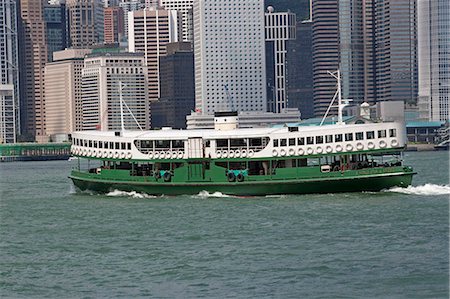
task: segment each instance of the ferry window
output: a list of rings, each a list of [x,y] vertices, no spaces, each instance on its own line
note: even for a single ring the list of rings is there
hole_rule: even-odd
[[[378,133],[378,138],[385,138],[386,136],[386,130],[379,130]]]
[[[316,144],[323,144],[324,140],[323,141],[323,136],[316,136]]]
[[[153,149],[153,141],[151,140],[141,140],[140,143],[140,148],[151,149]]]
[[[243,147],[247,145],[245,141],[246,140],[242,138],[236,139],[236,138],[234,139],[230,139],[230,147]]]
[[[114,149],[120,149],[120,143],[119,142],[115,142],[115,146]]]
[[[164,148],[169,149],[170,147],[170,140],[156,140],[155,143],[155,148]]]
[[[110,147],[108,145],[110,144],[107,142],[104,143],[104,148],[107,149]]]
[[[178,148],[176,149],[183,148],[184,148],[184,144],[183,140],[172,140],[172,148]]]
[[[366,138],[369,139],[373,139],[375,138],[375,134],[374,131],[370,131],[366,132]]]
[[[89,147],[92,147],[92,141],[90,139],[88,145],[89,143]]]
[[[127,149],[130,150],[131,150],[131,143],[127,143]]]
[[[355,133],[355,139],[358,140],[362,140],[364,139],[364,135],[363,132],[359,132]]]
[[[205,143],[205,147],[210,147],[210,140],[206,140]],[[172,145],[173,147],[173,144]]]
[[[320,162],[318,158],[309,158],[311,159],[307,159],[308,166],[319,166],[320,164]]]
[[[342,142],[343,141],[343,137],[342,134],[336,134],[335,137],[335,142]]]
[[[250,138],[249,141],[249,145],[252,146],[262,146],[262,139],[260,138]]]
[[[280,141],[280,145],[283,146],[287,146],[287,139],[281,139]]]
[[[306,139],[307,143],[308,144],[314,144],[314,137],[307,137],[307,141]]]
[[[290,138],[289,141],[289,146],[295,146],[296,145],[295,142],[295,138]]]
[[[345,141],[353,141],[353,133],[346,133],[345,136]]]
[[[124,142],[121,143],[121,148],[122,150],[126,150],[126,143]]]
[[[223,147],[228,148],[228,139],[217,139],[216,142],[216,147],[223,148]]]
[[[303,137],[299,138],[298,137],[297,143],[298,141],[298,145],[304,145],[305,143],[305,138]]]
[[[274,139],[273,141],[273,145],[274,147],[278,147],[279,146],[278,143],[278,139]]]
[[[101,148],[103,148],[103,142],[101,141],[98,142],[98,147]]]
[[[97,148],[98,146],[98,145],[97,141],[94,141],[93,144],[94,144],[94,148]]]
[[[325,142],[328,143],[332,143],[333,141],[333,135],[326,135],[325,138]]]
[[[389,136],[392,137],[396,137],[396,129],[389,129]]]

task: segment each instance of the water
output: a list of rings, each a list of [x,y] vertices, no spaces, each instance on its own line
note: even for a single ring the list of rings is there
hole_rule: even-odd
[[[51,162],[6,163],[0,164],[0,233],[0,298],[132,298],[145,297],[168,298],[229,298],[448,298],[449,266],[448,252],[449,212],[448,152],[406,153],[406,160],[420,173],[414,179],[414,187],[374,193],[361,193],[241,198],[203,192],[195,196],[161,197],[115,191],[105,195],[80,194],[75,192],[67,177],[72,163],[65,161]]]

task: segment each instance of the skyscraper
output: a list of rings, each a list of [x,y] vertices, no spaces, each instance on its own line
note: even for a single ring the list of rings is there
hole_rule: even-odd
[[[181,35],[183,41],[192,41],[193,37],[193,25],[192,12],[193,4],[194,0],[160,0],[160,4],[164,9],[171,10],[175,10],[180,13],[181,17],[182,29]]]
[[[44,69],[47,58],[47,52],[44,15],[43,14],[43,2],[40,0],[20,0],[20,7],[21,25],[20,36],[21,48],[20,72],[21,82],[21,99],[22,103],[21,112],[22,129],[23,133],[27,133],[39,141],[45,141],[45,124],[44,73]]]
[[[18,58],[17,13],[16,0],[0,0],[0,40],[2,41],[0,44],[0,124],[0,143],[12,143],[16,142],[16,138],[20,127],[19,101]]]
[[[119,8],[120,7],[123,9],[124,13],[124,37],[127,41],[128,39],[128,12],[140,10],[145,8],[145,1],[143,0],[121,0],[119,4]]]
[[[67,0],[66,4],[68,15],[70,41],[69,43],[71,47],[78,48],[87,48],[96,44],[103,43],[104,37],[103,38],[104,33],[103,24],[104,23],[103,10],[104,9],[102,0]]]
[[[120,7],[106,7],[104,10],[104,43],[109,44],[120,43],[124,36],[124,18],[123,9]]]
[[[65,2],[60,4],[46,4],[44,7],[44,16],[46,27],[46,41],[48,49],[48,61],[52,61],[53,57],[53,52],[63,50],[68,47],[67,32],[67,28],[66,13]]]
[[[450,88],[450,2],[446,0],[418,0],[418,25],[418,66],[419,82],[418,87],[419,91],[419,110],[422,119],[432,121],[445,121],[450,119],[449,110]]]
[[[121,130],[121,108],[120,93],[122,93],[123,102],[122,103],[124,124],[125,128],[131,130],[133,129],[138,130],[140,125],[144,129],[148,129],[148,112],[149,106],[146,92],[147,88],[147,71],[145,65],[144,55],[141,53],[107,53],[103,54],[92,54],[85,58],[85,63],[82,72],[82,96],[83,130]],[[138,125],[128,110],[127,107],[131,110],[138,123]],[[122,83],[122,92],[120,92],[120,83]]]
[[[248,0],[236,1],[220,0],[216,1],[210,0],[200,0],[194,2],[193,14],[194,22],[194,44],[196,95],[196,108],[204,114],[212,114],[216,111],[226,110],[253,111],[266,111],[267,105],[265,49],[264,11],[263,0]]]
[[[287,59],[286,59],[288,43],[296,39],[296,14],[289,12],[274,12],[274,8],[269,6],[265,15],[266,57],[266,74],[268,82],[268,111],[271,112],[279,113],[288,107],[287,78]]]
[[[178,35],[179,31],[176,11],[172,11],[160,9],[146,9],[139,11],[129,12],[128,24],[129,26],[129,52],[140,52],[144,54],[148,71],[148,95],[151,102],[159,99],[160,95],[159,68],[159,58],[166,54],[166,44],[178,41]]]

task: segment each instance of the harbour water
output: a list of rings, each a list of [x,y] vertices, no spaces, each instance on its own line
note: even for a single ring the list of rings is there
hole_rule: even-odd
[[[405,154],[405,161],[419,173],[414,179],[413,187],[373,193],[357,193],[240,198],[217,194],[202,193],[196,196],[158,197],[115,191],[105,195],[77,193],[67,178],[73,161],[0,163],[0,298],[200,298],[445,298],[449,297],[449,201],[448,152],[413,152]]]

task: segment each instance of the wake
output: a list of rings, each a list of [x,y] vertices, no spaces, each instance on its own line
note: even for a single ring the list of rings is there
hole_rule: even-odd
[[[232,197],[232,196],[224,194],[220,192],[209,193],[208,191],[202,191],[198,193],[200,194],[194,195],[192,197],[205,199],[206,198],[225,198]]]
[[[426,185],[416,186],[408,186],[407,188],[395,187],[385,191],[390,192],[417,195],[431,196],[440,195],[450,195],[450,186],[448,185],[424,184]]]
[[[150,195],[143,193],[139,193],[135,191],[127,192],[125,191],[115,190],[106,194],[106,196],[115,197],[128,197],[140,199],[153,198],[157,198],[156,196]]]

